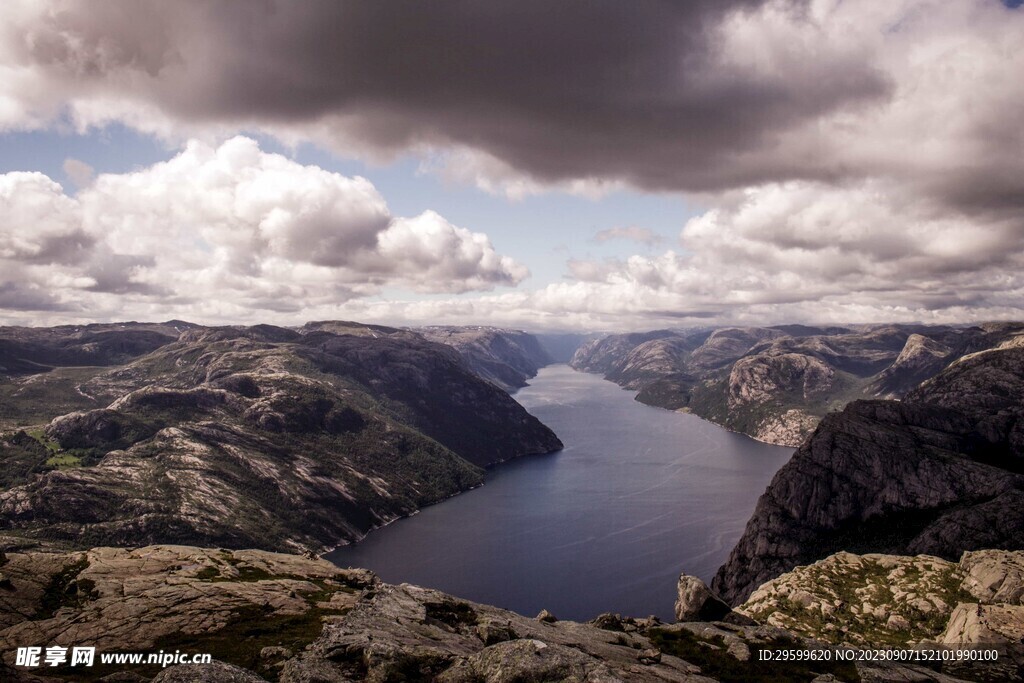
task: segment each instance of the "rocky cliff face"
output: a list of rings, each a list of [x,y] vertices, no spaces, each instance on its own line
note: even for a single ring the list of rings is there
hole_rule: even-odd
[[[356,334],[259,326],[251,328],[197,328],[126,365],[92,376],[80,388],[92,396],[117,396],[105,407],[55,417],[42,431],[10,433],[0,444],[0,458],[17,464],[19,475],[0,496],[0,524],[25,536],[61,540],[80,547],[165,542],[188,542],[222,546],[320,551],[362,536],[370,529],[481,483],[482,467],[523,454],[552,452],[562,446],[556,436],[502,391],[471,373],[455,351],[411,333],[364,327]]]
[[[727,328],[710,331],[658,331],[644,334],[612,335],[580,347],[571,364],[577,369],[604,374],[606,378],[628,388],[638,390],[637,401],[674,410],[684,409],[730,429],[770,443],[795,447],[802,443],[825,414],[859,398],[900,398],[962,356],[1011,343],[1024,329],[1019,324],[1003,323],[969,328],[934,327],[903,325],[868,326],[861,329],[784,326],[769,328]]]
[[[954,350],[940,341],[918,334],[911,334],[896,359],[870,384],[869,391],[882,398],[896,398],[902,396],[925,380],[937,374],[948,364]]]
[[[836,551],[930,554],[953,560],[967,549],[1024,547],[1024,484],[1021,429],[1024,391],[1024,348],[1009,347],[962,358],[902,401],[856,401],[839,413],[829,414],[771,482],[729,559],[715,577],[714,587],[731,603],[739,604],[759,585],[798,565],[807,564]]]
[[[479,376],[508,391],[512,391],[527,385],[527,380],[535,376],[539,369],[553,361],[535,336],[518,330],[483,327],[432,326],[416,329],[425,339],[450,346],[459,352],[470,368]]]

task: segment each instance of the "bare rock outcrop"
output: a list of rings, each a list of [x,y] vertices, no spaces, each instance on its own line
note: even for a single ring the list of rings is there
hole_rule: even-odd
[[[207,664],[189,664],[173,666],[163,671],[153,678],[151,683],[266,683],[265,679],[245,669],[218,661]]]
[[[212,654],[214,663],[171,666],[113,665],[88,671],[108,681],[230,683],[350,683],[354,681],[433,681],[455,683],[531,681],[702,683],[767,676],[779,680],[808,680],[837,675],[843,680],[896,680],[947,683],[956,679],[910,664],[823,661],[792,663],[760,662],[754,654],[758,648],[828,647],[772,626],[701,621],[665,625],[654,618],[638,619],[607,614],[589,623],[538,620],[417,586],[383,584],[368,570],[340,569],[324,561],[260,551],[231,551],[175,546],[154,546],[132,550],[100,547],[77,553],[11,550],[4,569],[13,581],[0,602],[0,678],[14,682],[77,681],[81,672],[73,667],[18,667],[9,662],[17,645],[94,644],[100,652],[161,650]]]
[[[675,616],[677,621],[713,621],[720,620],[732,611],[730,606],[715,595],[703,580],[693,576],[681,574],[677,584],[677,600],[675,604]]]
[[[0,593],[0,650],[6,658],[18,645],[71,645],[87,643],[103,651],[144,651],[173,639],[220,632],[257,613],[269,621],[312,619],[319,623],[320,615],[343,613],[355,603],[357,590],[368,589],[377,583],[376,577],[363,570],[344,570],[326,561],[256,550],[233,551],[182,546],[150,546],[133,550],[103,547],[75,553],[26,552],[8,553],[4,571],[11,585]]]
[[[1020,580],[1024,551],[985,550],[965,553],[957,563],[926,555],[908,556],[838,553],[807,566],[798,567],[760,586],[736,611],[798,635],[842,646],[864,649],[879,648],[991,647],[1001,652],[998,661],[953,663],[946,669],[986,680],[1020,680],[1024,674],[1024,607],[1021,603]]]

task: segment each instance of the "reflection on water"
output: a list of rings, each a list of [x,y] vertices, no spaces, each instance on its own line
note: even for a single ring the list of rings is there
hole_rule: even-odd
[[[740,535],[760,493],[793,450],[759,443],[693,417],[644,406],[611,382],[558,365],[542,369],[531,385],[515,394],[518,401],[557,433],[566,446],[560,453],[518,459],[489,470],[486,486],[463,494],[370,534],[363,542],[337,550],[327,557],[339,565],[369,567],[390,583],[406,582],[437,588],[474,601],[500,606],[531,616],[545,607],[561,618],[584,620],[605,612],[672,618],[677,573],[683,571],[709,580]]]

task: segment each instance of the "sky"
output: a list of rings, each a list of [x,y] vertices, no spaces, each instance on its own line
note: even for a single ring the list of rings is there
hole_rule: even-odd
[[[1010,0],[633,0],[375,2],[8,0],[0,5],[0,324],[32,325],[174,318],[216,324],[348,319],[387,324],[487,324],[556,331],[639,330],[665,326],[893,322],[963,323],[1024,317],[1024,11]]]

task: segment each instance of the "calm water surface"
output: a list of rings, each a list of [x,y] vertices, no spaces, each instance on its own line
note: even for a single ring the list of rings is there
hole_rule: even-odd
[[[676,577],[682,570],[709,580],[739,537],[757,499],[777,469],[791,456],[792,449],[766,445],[727,431],[694,417],[645,406],[633,400],[634,394],[596,376],[577,372],[562,364],[545,368],[514,398],[557,433],[566,446],[560,453],[518,459],[489,470],[486,484],[370,534],[363,542],[337,550],[327,558],[342,566],[368,567],[390,583],[406,582],[437,588],[471,600],[499,606],[532,616],[545,607],[561,618],[584,620],[608,611],[638,616],[672,617]]]

